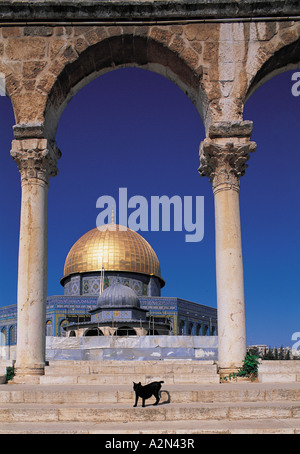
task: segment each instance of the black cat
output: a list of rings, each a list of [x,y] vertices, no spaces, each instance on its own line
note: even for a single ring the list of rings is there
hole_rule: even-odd
[[[141,382],[137,383],[133,382],[133,388],[135,392],[135,402],[134,407],[138,406],[137,405],[138,399],[140,396],[142,399],[142,407],[145,407],[145,400],[149,398],[150,398],[153,394],[157,401],[153,404],[155,405],[159,404],[160,396],[161,383],[164,383],[164,381],[160,381],[158,382],[153,382],[148,384],[144,386],[141,385]]]

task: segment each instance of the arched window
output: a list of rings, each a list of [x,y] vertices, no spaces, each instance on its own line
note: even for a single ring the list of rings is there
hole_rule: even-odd
[[[202,325],[199,323],[196,325],[196,330],[195,335],[200,336],[201,334]]]
[[[17,344],[16,343],[16,325],[11,325],[9,328],[8,344],[11,345]]]
[[[97,328],[92,328],[87,330],[86,330],[84,334],[85,337],[94,336],[101,336],[103,335],[102,331]]]
[[[0,336],[0,344],[3,348],[6,344],[7,346],[7,331],[6,327],[4,327],[1,329]]]
[[[60,323],[60,327],[59,336],[64,337],[66,337],[66,332],[64,328],[65,327],[68,325],[68,321],[65,319],[63,319]]]
[[[50,320],[49,319],[46,323],[46,336],[52,336],[52,321]]]
[[[194,325],[191,321],[189,324],[188,331],[188,335],[193,335],[194,333]]]
[[[179,326],[179,333],[177,334],[181,335],[185,335],[185,321],[183,320],[181,320]]]

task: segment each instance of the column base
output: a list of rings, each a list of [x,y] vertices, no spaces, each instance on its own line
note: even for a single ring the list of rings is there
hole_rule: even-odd
[[[218,371],[220,378],[227,376],[229,376],[229,375],[234,373],[238,373],[239,369],[240,368],[220,368]]]
[[[15,370],[15,375],[11,381],[11,383],[20,384],[39,384],[40,382],[40,376],[44,375],[44,366],[45,368],[44,364],[43,366],[34,367],[30,368],[21,368],[17,367]]]

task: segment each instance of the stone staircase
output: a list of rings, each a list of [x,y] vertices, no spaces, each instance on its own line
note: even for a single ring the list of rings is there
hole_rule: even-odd
[[[0,433],[26,433],[145,434],[190,434],[213,433],[300,433],[300,392],[299,383],[279,384],[242,382],[221,384],[212,377],[218,377],[215,366],[210,362],[190,361],[151,361],[147,362],[135,361],[128,361],[123,364],[119,361],[97,362],[77,362],[63,361],[50,363],[39,385],[19,384],[6,384],[0,386]],[[132,381],[142,381],[143,384],[157,379],[164,380],[160,404],[153,407],[154,398],[147,400],[145,409],[141,407],[141,402],[133,409],[134,393],[132,389]]]

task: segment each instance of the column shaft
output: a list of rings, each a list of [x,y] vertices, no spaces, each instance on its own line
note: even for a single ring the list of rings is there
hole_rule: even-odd
[[[233,189],[218,191],[215,194],[215,228],[216,262],[217,298],[218,318],[218,328],[219,344],[218,349],[220,369],[235,369],[242,366],[242,362],[245,356],[246,350],[246,334],[245,319],[243,266],[241,236],[239,202],[239,195],[237,191]]]
[[[47,270],[47,202],[48,184],[41,180],[36,179],[24,180],[22,186],[21,211],[19,246],[18,281],[17,357],[16,364],[17,373],[28,374],[42,374],[45,362],[45,337]]]
[[[27,377],[44,374],[45,358],[45,336],[47,281],[47,206],[49,177],[57,174],[56,162],[60,154],[59,150],[46,139],[31,139],[13,140],[11,154],[20,169],[22,189],[19,246],[17,312],[17,341],[16,374],[15,381],[32,381]]]

